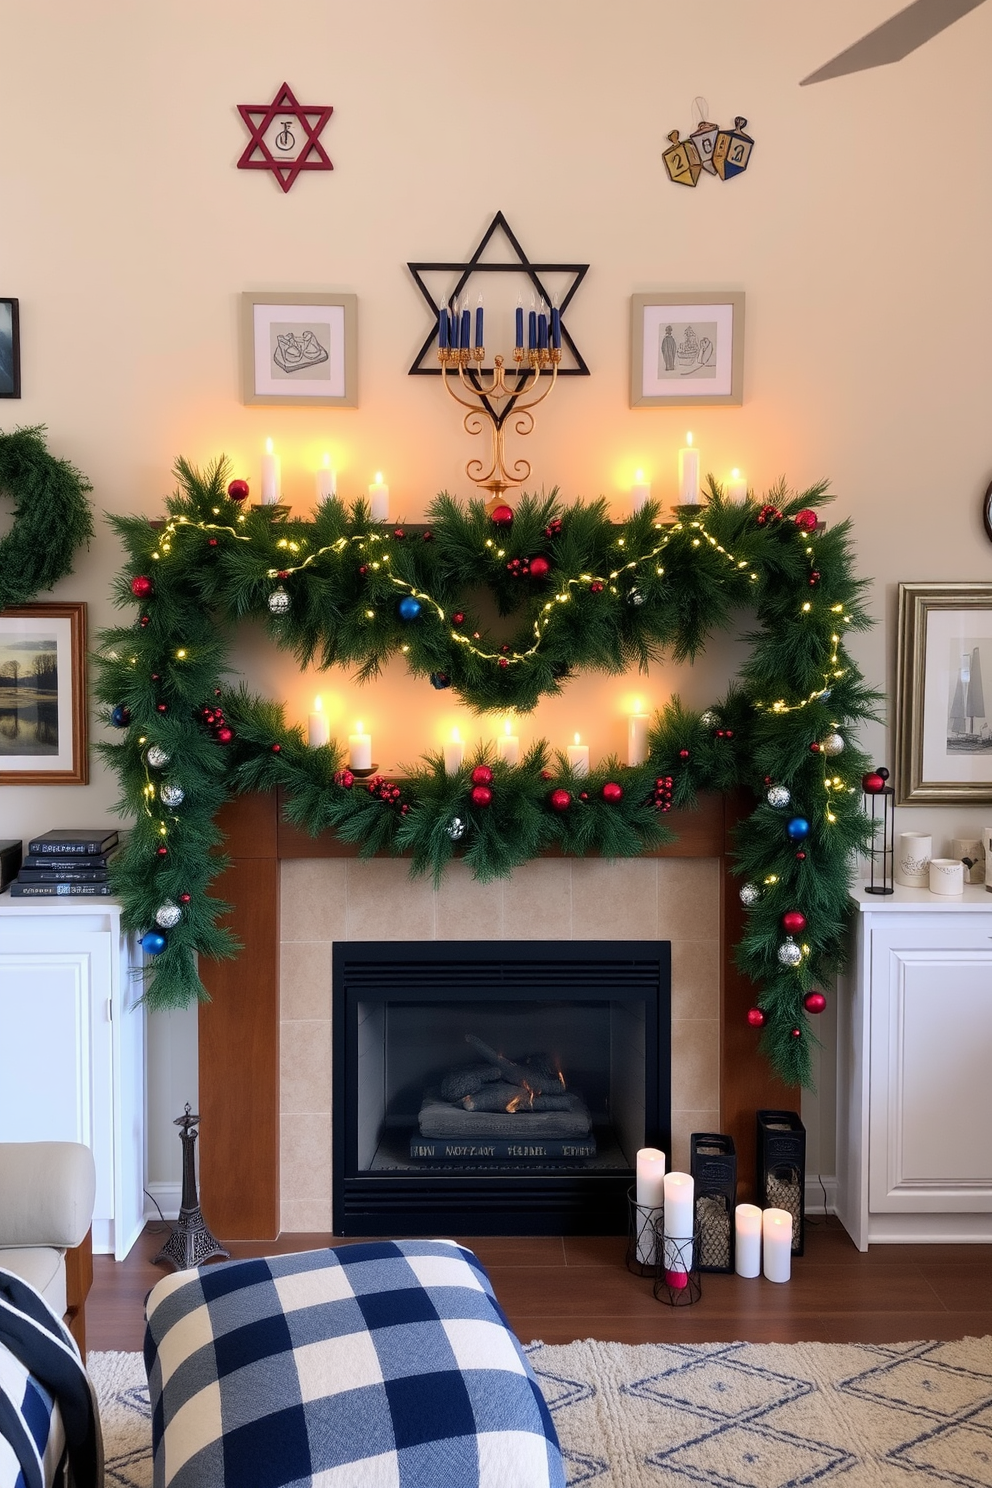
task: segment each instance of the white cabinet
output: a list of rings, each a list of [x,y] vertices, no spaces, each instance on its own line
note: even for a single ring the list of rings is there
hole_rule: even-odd
[[[862,1251],[875,1242],[992,1241],[992,896],[981,886],[969,886],[961,898],[945,899],[897,886],[893,896],[873,899],[859,890],[857,949],[849,996],[838,999],[838,1212],[843,1224]]]
[[[0,895],[0,1141],[77,1140],[91,1147],[96,1162],[97,1188],[93,1228],[94,1250],[123,1260],[143,1227],[145,1018],[140,984],[130,977],[128,945],[120,930],[120,906],[110,901],[32,902]]]

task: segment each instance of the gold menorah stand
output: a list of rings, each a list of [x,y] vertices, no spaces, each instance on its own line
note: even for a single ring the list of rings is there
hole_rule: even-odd
[[[555,386],[561,355],[560,343],[524,349],[520,344],[513,351],[515,367],[508,375],[515,379],[515,386],[508,385],[504,357],[496,354],[491,380],[487,385],[482,382],[482,364],[485,358],[484,346],[439,347],[438,354],[444,386],[453,400],[469,411],[463,417],[463,426],[469,434],[479,435],[488,427],[491,435],[490,462],[474,458],[464,467],[470,480],[491,495],[486,509],[491,512],[502,503],[504,492],[528,480],[532,467],[526,459],[516,459],[511,468],[506,465],[504,450],[504,424],[512,417],[514,431],[524,437],[532,432],[535,424],[532,410],[545,400]],[[543,391],[537,391],[542,373],[551,369]],[[541,339],[548,340],[544,326]],[[552,338],[560,342],[560,333]],[[558,331],[556,315],[554,331]]]

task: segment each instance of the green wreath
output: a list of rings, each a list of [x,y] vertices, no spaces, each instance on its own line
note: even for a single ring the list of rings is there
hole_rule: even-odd
[[[479,879],[501,876],[553,845],[571,855],[633,856],[671,838],[666,810],[693,805],[697,789],[751,785],[759,803],[737,834],[735,864],[750,913],[736,960],[756,985],[753,1021],[763,1025],[762,1047],[783,1079],[808,1085],[817,987],[842,958],[851,855],[871,842],[858,788],[868,763],[852,739],[877,702],[845,648],[844,632],[870,625],[851,563],[847,524],[817,530],[814,508],[827,499],[822,485],[791,498],[782,487],[764,504],[729,505],[712,482],[708,501],[664,525],[652,504],[616,526],[601,502],[563,506],[556,497],[523,497],[511,519],[498,524],[478,501],[462,509],[445,495],[434,501],[425,528],[374,524],[365,504],[321,503],[312,521],[287,521],[273,509],[243,510],[223,459],[201,474],[182,460],[165,521],[113,518],[130,558],[116,585],[116,603],[140,607],[135,624],[103,633],[97,692],[123,737],[100,747],[122,780],[121,812],[137,822],[111,873],[128,928],[144,934],[152,965],[146,996],[151,1007],[177,1006],[205,996],[194,957],[237,953],[208,886],[223,866],[215,812],[235,792],[284,788],[289,818],[314,833],[330,828],[364,853],[409,852],[412,872],[440,875],[453,857],[465,858]],[[452,687],[472,708],[528,710],[585,667],[617,674],[667,653],[690,659],[743,606],[756,616],[751,655],[729,695],[700,716],[674,702],[655,718],[646,765],[628,769],[611,756],[581,779],[542,741],[512,768],[482,747],[457,775],[446,775],[441,755],[429,754],[402,780],[355,780],[337,742],[312,750],[278,705],[226,687],[228,629],[243,616],[264,617],[274,639],[306,665],[351,665],[368,681],[394,653],[435,687]],[[480,586],[489,589],[506,630],[481,622]]]
[[[93,488],[69,462],[51,457],[45,446],[43,425],[0,435],[0,491],[15,498],[13,527],[0,542],[0,610],[28,602],[38,593],[46,591],[72,570],[76,548],[92,537],[92,519],[85,493]]]

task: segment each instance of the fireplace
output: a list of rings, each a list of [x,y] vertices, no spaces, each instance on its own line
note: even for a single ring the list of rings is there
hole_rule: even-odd
[[[337,942],[333,954],[333,1226],[336,1234],[386,1235],[416,1232],[477,1234],[620,1233],[626,1227],[626,1196],[638,1147],[655,1144],[670,1151],[671,1059],[671,947],[667,941]]]

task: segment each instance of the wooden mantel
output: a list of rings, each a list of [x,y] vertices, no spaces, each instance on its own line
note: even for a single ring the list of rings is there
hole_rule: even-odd
[[[200,1151],[201,1196],[214,1233],[226,1240],[272,1240],[279,1234],[279,869],[282,859],[359,856],[356,848],[327,833],[312,838],[286,822],[276,794],[238,797],[223,809],[219,818],[232,864],[217,882],[215,894],[235,907],[225,922],[245,947],[236,961],[202,961],[200,974],[212,1000],[199,1009],[199,1106],[205,1138]],[[756,1053],[756,1036],[745,1020],[755,989],[733,964],[732,948],[742,932],[743,912],[729,866],[731,829],[751,808],[734,795],[705,794],[694,812],[672,812],[669,821],[679,840],[654,852],[657,857],[715,857],[720,858],[722,947],[720,1069],[722,1130],[736,1139],[741,1198],[753,1197],[755,1110],[762,1107],[797,1108],[798,1091],[782,1083]]]

